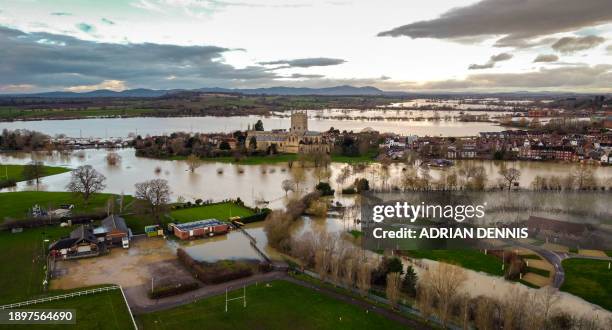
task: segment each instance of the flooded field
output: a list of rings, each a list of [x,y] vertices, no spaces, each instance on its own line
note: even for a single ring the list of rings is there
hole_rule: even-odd
[[[136,157],[133,149],[128,148],[116,150],[121,157],[120,165],[108,165],[105,159],[107,151],[98,149],[90,149],[62,155],[56,152],[51,155],[42,152],[32,153],[8,153],[0,154],[0,164],[27,164],[33,159],[43,161],[46,165],[61,166],[72,168],[82,165],[89,164],[107,177],[105,192],[133,194],[135,183],[157,178],[168,179],[174,200],[180,196],[187,200],[204,199],[220,200],[239,197],[249,205],[255,206],[258,201],[267,201],[269,206],[273,208],[283,207],[287,197],[280,183],[287,179],[294,180],[296,172],[286,164],[262,165],[240,165],[224,163],[206,162],[193,173],[189,171],[185,161],[171,161]],[[383,170],[380,164],[375,163],[364,166],[358,166],[339,163],[332,163],[328,171],[321,179],[329,182],[336,191],[335,199],[346,205],[351,203],[352,197],[343,197],[340,193],[341,189],[348,186],[357,178],[367,178],[373,188],[388,188],[394,186],[401,186],[401,178],[408,165],[400,163],[391,164],[387,170]],[[559,163],[516,161],[505,163],[522,171],[519,184],[527,189],[537,175],[548,176],[552,175],[565,176],[580,165],[572,163]],[[457,161],[455,167],[459,167],[469,164],[485,166],[489,185],[496,185],[501,177],[499,171],[504,162],[498,161],[463,160]],[[43,178],[39,190],[64,191],[70,177],[70,172]],[[305,168],[305,179],[300,184],[300,189],[310,191],[318,181],[321,174],[311,168]],[[595,178],[602,184],[609,184],[612,177],[612,167],[593,166]],[[434,180],[450,169],[432,169],[428,172]],[[21,181],[14,190],[32,190],[37,187]],[[341,173],[346,171],[350,174],[344,177]]]
[[[235,116],[237,117],[184,117],[162,118],[110,118],[66,120],[25,121],[7,122],[0,122],[0,129],[26,129],[38,131],[52,136],[63,134],[69,137],[126,137],[131,134],[148,135],[162,135],[180,131],[187,132],[200,132],[204,133],[227,132],[238,130],[245,130],[258,120],[262,120],[265,129],[285,129],[290,126],[289,117]],[[364,129],[372,129],[381,132],[390,132],[404,135],[455,136],[469,136],[476,135],[480,132],[489,132],[506,130],[496,123],[486,122],[431,121],[416,121],[412,120],[396,121],[357,119],[350,120],[344,119],[323,119],[314,117],[316,112],[310,111],[309,130],[326,131],[332,127],[337,129],[358,132]]]

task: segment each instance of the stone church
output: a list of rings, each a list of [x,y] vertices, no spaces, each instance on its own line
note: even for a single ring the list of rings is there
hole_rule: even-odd
[[[257,150],[265,151],[269,152],[273,149],[280,153],[297,153],[320,152],[330,153],[331,147],[324,135],[319,132],[308,130],[308,117],[306,112],[299,111],[291,113],[291,126],[288,132],[284,129],[268,131],[247,131],[247,141],[251,141],[252,137],[255,137]]]

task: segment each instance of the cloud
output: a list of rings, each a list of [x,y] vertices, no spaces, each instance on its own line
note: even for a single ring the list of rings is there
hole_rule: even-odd
[[[413,83],[409,86],[414,89],[431,90],[486,89],[550,88],[555,89],[565,88],[567,89],[588,88],[596,88],[609,90],[612,85],[612,65],[604,64],[590,66],[584,65],[555,68],[551,69],[543,68],[537,71],[522,73],[500,73],[478,74],[470,75],[464,79],[454,79],[421,83]]]
[[[54,12],[50,13],[50,15],[57,16],[71,16],[72,14],[73,13],[65,12]]]
[[[35,86],[30,84],[9,84],[7,85],[0,85],[0,92],[11,93],[22,93],[30,91],[35,88]]]
[[[78,23],[77,25],[76,23],[76,28],[81,31],[87,33],[91,33],[95,31],[95,27],[92,25],[85,23]]]
[[[45,33],[25,33],[21,31],[0,26],[0,85],[18,85],[27,84],[37,86],[36,90],[63,89],[78,86],[87,86],[99,84],[105,81],[122,81],[128,86],[148,88],[195,88],[203,86],[238,87],[245,85],[254,86],[274,84],[281,76],[262,66],[249,66],[242,68],[236,68],[223,62],[223,54],[233,49],[214,46],[183,46],[146,43],[138,44],[116,44],[88,41],[68,36]],[[175,76],[172,80],[166,79]]]
[[[292,75],[287,78],[298,79],[318,79],[326,77],[324,75],[316,74],[307,74],[293,73]]]
[[[428,38],[445,39],[466,38],[482,36],[504,36],[497,41],[499,46],[520,46],[536,38],[561,32],[571,31],[586,27],[612,22],[612,7],[609,0],[591,0],[587,1],[565,0],[484,0],[468,6],[451,9],[435,19],[415,22],[401,26],[379,33],[378,36],[389,36],[393,37],[406,36],[413,38]]]
[[[177,10],[190,16],[201,19],[210,17],[219,12],[231,7],[265,8],[269,7],[276,8],[299,8],[311,6],[310,3],[282,0],[277,0],[273,1],[269,0],[257,2],[239,1],[207,0],[138,0],[130,3],[134,7],[149,11],[161,13],[166,13]]]
[[[534,63],[541,62],[555,62],[559,60],[559,58],[557,55],[553,54],[539,54],[533,61]]]
[[[561,38],[554,43],[551,47],[556,51],[566,54],[570,54],[579,51],[590,49],[602,44],[606,40],[602,37],[591,35],[582,37],[567,37]]]
[[[609,44],[606,48],[606,49],[608,53],[608,54],[612,55],[612,43],[610,46]]]
[[[263,62],[259,62],[260,65],[279,65],[283,68],[294,67],[304,68],[322,66],[330,66],[339,65],[345,63],[346,61],[342,59],[330,58],[326,58],[320,57],[318,58],[304,58],[289,60],[280,60]]]
[[[494,55],[490,57],[489,61],[483,64],[472,64],[467,68],[470,70],[486,69],[494,67],[495,63],[510,60],[513,56],[514,55],[507,53],[499,53],[501,54]]]
[[[63,89],[67,91],[78,92],[84,92],[102,89],[112,90],[117,91],[121,91],[127,89],[125,81],[115,80],[105,80],[98,84],[88,85],[84,85],[70,86]]]
[[[105,18],[101,18],[101,22],[102,22],[108,25],[115,25],[115,22],[109,19]]]

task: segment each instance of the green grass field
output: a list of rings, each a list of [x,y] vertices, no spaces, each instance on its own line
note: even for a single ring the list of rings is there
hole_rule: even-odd
[[[224,313],[225,295],[221,295],[172,309],[138,316],[136,321],[146,329],[309,329],[383,329],[387,330],[404,328],[400,325],[374,313],[368,313],[357,307],[336,300],[309,289],[284,281],[275,281],[270,283],[269,287],[263,284],[248,287],[246,291],[247,297],[247,307],[243,308],[241,300],[230,301],[228,313]],[[242,294],[242,289],[230,293],[230,297],[236,297]]]
[[[459,265],[465,268],[498,276],[502,276],[503,272],[501,268],[501,260],[491,255],[486,255],[482,252],[475,250],[413,250],[409,251],[406,251],[409,256],[416,258],[423,258],[432,260],[443,261]]]
[[[228,202],[227,203],[223,203],[176,210],[170,212],[170,216],[176,221],[183,223],[193,221],[214,218],[221,220],[226,220],[230,217],[238,216],[243,217],[249,216],[255,214],[247,208]]]
[[[571,293],[593,303],[612,311],[612,270],[608,270],[608,261],[602,260],[574,259],[565,259],[562,263],[565,273],[565,280],[560,290]]]
[[[0,325],[0,329],[29,328],[60,329],[70,328],[71,329],[133,329],[134,327],[126,305],[119,290],[113,290],[111,291],[98,293],[90,295],[76,297],[33,305],[23,308],[34,309],[76,309],[76,324],[72,325],[59,324],[53,325],[22,325],[16,326]],[[84,290],[83,288],[76,291]]]
[[[24,165],[0,165],[0,180],[5,179],[12,179],[18,182],[21,181],[25,181],[25,178],[23,176],[23,171]],[[60,167],[44,166],[44,176],[49,176],[59,174],[70,171],[68,168]]]
[[[49,227],[41,227],[43,228],[26,229],[21,233],[14,234],[9,231],[4,231],[0,232],[0,275],[0,304],[11,303],[26,300],[43,293],[42,283],[44,278],[44,268],[45,261],[43,255],[43,246],[70,233],[71,228]],[[46,239],[50,240],[46,244],[42,241]]]
[[[62,204],[75,204],[74,214],[99,210],[104,209],[109,198],[116,195],[108,194],[95,194],[91,196],[89,201],[86,206],[83,200],[71,193],[67,192],[48,192],[24,191],[22,192],[14,192],[0,193],[0,205],[3,205],[0,209],[0,221],[3,221],[7,218],[15,219],[26,218],[29,209],[34,205],[37,204],[44,208],[57,207]],[[132,196],[125,196],[124,201],[125,206],[132,200]]]

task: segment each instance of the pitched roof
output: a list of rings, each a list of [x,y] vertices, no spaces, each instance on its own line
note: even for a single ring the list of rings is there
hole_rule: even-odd
[[[106,218],[102,220],[101,225],[104,228],[105,232],[110,232],[114,230],[117,230],[122,231],[127,233],[129,230],[125,222],[124,218],[120,217],[116,215],[111,215]]]

